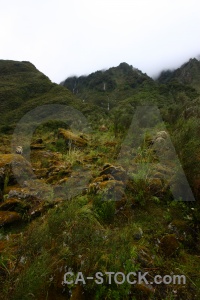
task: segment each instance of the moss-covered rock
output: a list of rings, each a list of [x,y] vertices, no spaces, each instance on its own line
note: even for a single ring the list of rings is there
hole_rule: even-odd
[[[66,143],[66,147],[76,146],[79,147],[83,147],[87,145],[87,140],[84,138],[79,136],[68,130],[61,128],[59,128],[58,132],[58,136],[64,138],[64,139]]]
[[[11,199],[8,199],[2,203],[0,205],[0,211],[12,211],[25,210],[29,208],[30,206],[29,204],[22,201],[18,199],[14,198],[9,198]]]
[[[13,223],[21,220],[21,215],[19,213],[10,211],[0,211],[0,226],[1,226]]]
[[[103,175],[98,177],[93,180],[93,183],[99,183],[104,181],[113,180],[114,180],[114,177],[112,175],[108,174],[107,175],[105,174]]]
[[[8,188],[8,196],[7,194],[8,199],[13,198],[17,198],[17,199],[25,201],[31,204],[33,202],[32,201],[36,200],[39,201],[49,199],[49,197],[51,197],[52,192],[52,188],[51,186],[46,184],[43,180],[35,179],[33,180],[29,180],[25,181],[23,186],[22,187],[18,186],[12,186]]]
[[[104,175],[108,175],[108,174],[113,176],[116,180],[121,181],[125,181],[127,177],[126,171],[120,166],[114,166],[108,163],[104,165],[103,170],[102,172],[101,170],[100,176]]]
[[[30,147],[31,150],[40,150],[45,148],[45,145],[34,143],[35,144],[31,144]]]
[[[88,192],[91,193],[101,195],[103,200],[111,200],[115,201],[115,205],[116,209],[119,209],[126,204],[127,199],[126,195],[124,191],[124,185],[122,181],[112,180],[97,181],[97,179],[95,179],[94,182],[89,185],[89,187]],[[103,179],[101,175],[98,180]],[[106,176],[108,175],[104,175],[102,176]]]
[[[6,186],[11,185],[18,183],[22,183],[26,180],[35,177],[31,165],[23,156],[16,154],[1,154],[0,157],[0,188],[4,190]]]

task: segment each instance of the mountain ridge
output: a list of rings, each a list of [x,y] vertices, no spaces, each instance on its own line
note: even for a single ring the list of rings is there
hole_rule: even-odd
[[[73,95],[70,91],[65,88],[61,86],[51,82],[49,78],[37,69],[32,63],[23,61],[22,62],[9,60],[0,60],[0,125],[4,125],[13,124],[17,122],[24,114],[37,106],[52,103],[58,103],[68,105],[73,104],[76,108],[80,101]]]
[[[50,79],[36,68],[32,63],[25,61],[0,60],[0,126],[12,126],[27,112],[37,106],[52,103],[58,103],[73,106],[87,116],[91,122],[96,123],[107,115],[121,109],[129,114],[130,110],[138,105],[156,104],[160,108],[170,104],[172,105],[181,99],[195,99],[198,95],[198,81],[199,77],[198,72],[200,63],[197,59],[192,59],[180,68],[168,74],[163,73],[156,81],[138,69],[124,62],[120,64],[116,67],[112,67],[107,70],[97,71],[92,73],[87,76],[76,76],[70,77],[59,84],[52,83]],[[187,84],[183,83],[179,79],[183,75],[185,68],[190,69],[190,78],[192,75],[192,81]]]
[[[195,58],[191,58],[191,59],[183,64],[178,68],[174,70],[163,70],[160,74],[156,80],[160,83],[168,83],[173,80],[178,80],[179,83],[189,85],[195,88],[199,91],[200,91],[200,62],[199,60]]]

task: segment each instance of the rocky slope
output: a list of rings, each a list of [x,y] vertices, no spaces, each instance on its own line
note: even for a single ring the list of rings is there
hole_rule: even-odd
[[[200,293],[199,268],[200,239],[199,227],[200,217],[199,210],[200,188],[199,117],[193,105],[199,106],[198,91],[194,88],[179,82],[159,83],[155,82],[145,74],[124,63],[103,72],[99,71],[86,77],[70,78],[63,82],[71,91],[64,87],[53,84],[31,64],[27,62],[0,61],[0,95],[2,100],[0,146],[0,274],[1,293],[0,300],[27,300],[31,297],[38,300],[91,299],[127,299],[199,299]],[[19,131],[23,145],[23,153],[18,154],[11,152],[12,129],[23,114],[40,105],[53,103],[66,104],[74,107],[86,117],[87,126],[82,126],[84,122],[73,128],[69,113],[67,123],[51,121],[39,125],[34,131],[28,144],[23,131]],[[85,277],[95,276],[96,272],[136,272],[147,273],[148,283],[134,284],[116,284],[113,280],[110,285],[106,275],[101,286],[92,281],[87,280],[87,284],[64,283],[64,273],[71,271],[76,275],[81,271]],[[184,179],[176,176],[177,166],[169,146],[169,137],[173,143],[195,197],[196,201],[175,201],[171,188],[172,184]],[[164,125],[152,112],[150,123],[145,113],[139,115],[138,123],[131,123],[137,105],[150,103],[159,105],[165,120]],[[170,274],[185,275],[186,284],[155,284],[154,275],[165,276]],[[85,132],[86,127],[91,129]]]

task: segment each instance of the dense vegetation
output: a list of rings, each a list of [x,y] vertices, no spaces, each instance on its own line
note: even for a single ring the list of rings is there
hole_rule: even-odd
[[[92,299],[199,299],[200,293],[199,265],[200,261],[200,135],[200,62],[194,58],[176,70],[163,71],[156,80],[125,63],[107,70],[99,71],[86,76],[68,78],[59,85],[53,83],[28,62],[0,61],[0,198],[0,277],[1,289],[0,300],[52,299]],[[119,274],[117,283],[113,280],[110,285],[108,276],[104,276],[104,283],[99,285],[92,280],[81,281],[77,284],[63,282],[64,274],[69,271],[78,274],[82,272],[85,278],[95,276],[96,272],[148,273],[147,277],[149,284],[143,282],[139,284],[119,283],[123,278]],[[41,111],[39,117],[44,116],[44,122],[36,123],[29,117],[21,124],[25,127],[18,127],[19,121],[23,116],[35,108],[48,104],[63,104],[70,107],[66,116],[64,109],[59,120],[51,119],[51,115],[46,119],[47,112]],[[158,274],[162,277],[166,275],[185,275],[186,284],[155,284],[152,279]],[[24,150],[22,155],[13,153],[12,147],[19,136]],[[183,201],[187,194],[184,178],[186,178],[191,188],[195,201]],[[182,189],[186,194],[176,200],[172,191],[173,184],[177,190]],[[167,132],[167,139],[157,136],[162,131]],[[179,160],[184,173],[177,173]],[[156,146],[156,138],[161,142]]]

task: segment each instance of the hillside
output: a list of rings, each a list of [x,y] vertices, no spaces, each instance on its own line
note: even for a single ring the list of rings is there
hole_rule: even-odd
[[[73,77],[68,78],[60,84],[66,87],[70,90],[85,102],[93,103],[97,105],[106,109],[111,109],[117,105],[121,101],[138,94],[139,91],[144,90],[150,90],[157,89],[156,83],[150,77],[143,73],[139,70],[134,68],[126,63],[121,63],[119,66],[110,68],[110,69],[95,72],[87,76]]]
[[[61,86],[64,86],[80,99],[84,105],[82,108],[87,105],[93,105],[100,108],[104,111],[104,118],[99,117],[98,120],[103,120],[104,123],[108,123],[109,125],[112,119],[113,126],[116,127],[116,135],[120,127],[123,131],[127,130],[129,126],[136,108],[136,107],[146,105],[156,105],[160,110],[163,121],[175,120],[187,107],[193,106],[193,101],[199,97],[199,91],[193,85],[168,78],[168,72],[163,71],[159,79],[155,81],[146,74],[130,65],[126,63],[121,63],[119,66],[110,68],[107,70],[98,71],[86,76],[75,77],[70,77],[61,82]],[[199,71],[195,69],[197,71],[193,75],[193,81],[198,82]],[[98,115],[97,110],[94,115]],[[95,126],[96,122],[93,122],[93,126]]]
[[[156,82],[146,74],[125,63],[107,70],[95,72],[87,76],[74,77],[68,78],[59,85],[52,82],[29,62],[0,61],[0,243],[0,300],[102,300],[127,300],[200,299],[199,265],[200,261],[200,117],[200,96],[198,90],[192,83],[197,82],[200,73],[195,66],[191,82],[176,79],[183,73],[177,70],[177,78],[173,79],[167,73]],[[68,108],[53,105],[49,120],[45,119],[48,110],[35,112],[42,122],[38,124],[30,118],[25,118],[20,128],[18,122],[26,113],[44,104],[65,104]],[[137,277],[145,274],[147,280],[134,282]],[[59,112],[61,117],[56,121],[50,117]],[[191,70],[191,61],[184,65]],[[114,272],[110,279],[108,272]],[[154,279],[159,275],[159,283]],[[177,282],[177,275],[182,277]]]
[[[29,62],[25,62],[9,61],[0,60],[0,125],[12,126],[27,112],[36,107],[40,105],[55,103],[70,105],[73,103],[73,107],[77,107],[81,102],[66,89],[50,81],[49,78],[37,70],[34,65]]]
[[[200,61],[195,58],[194,58],[189,60],[189,61],[185,63],[179,68],[175,70],[168,70],[161,72],[161,73],[157,80],[160,83],[168,83],[171,81],[176,80],[180,83],[184,85],[188,85],[200,91]]]

